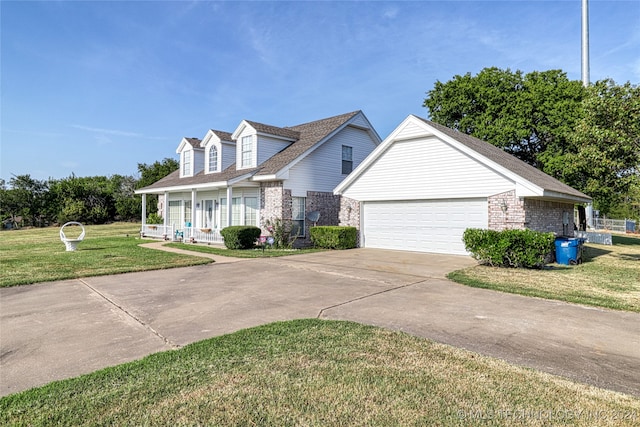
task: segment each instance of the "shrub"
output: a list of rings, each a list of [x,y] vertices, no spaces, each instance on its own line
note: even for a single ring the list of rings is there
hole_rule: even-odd
[[[163,224],[164,222],[162,217],[156,213],[152,213],[150,214],[149,214],[146,220],[146,223],[149,224]]]
[[[551,233],[545,233],[528,230],[510,230],[498,231],[482,229],[466,229],[463,235],[463,240],[466,250],[470,252],[474,258],[483,264],[494,266],[521,268],[541,268],[548,263],[555,247],[555,235]]]
[[[310,238],[316,247],[330,249],[349,249],[357,247],[357,231],[355,227],[331,226],[318,226],[310,228]]]
[[[225,246],[229,249],[249,249],[254,247],[256,241],[259,237],[261,233],[260,228],[253,226],[231,226],[224,228],[220,231],[223,238]]]
[[[279,249],[291,249],[298,235],[292,235],[293,228],[293,224],[291,221],[278,218],[268,219],[263,223],[274,239],[273,247]]]

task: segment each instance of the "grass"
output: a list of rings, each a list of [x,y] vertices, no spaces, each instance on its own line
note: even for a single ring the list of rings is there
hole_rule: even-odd
[[[495,268],[486,266],[476,266],[450,273],[447,277],[456,282],[471,286],[518,294],[625,311],[640,312],[640,237],[613,235],[613,245],[604,245],[586,244],[584,253],[585,263],[575,266],[563,266],[555,264],[548,268],[541,270]]]
[[[138,238],[139,225],[132,223],[118,223],[109,225],[85,226],[87,233],[75,252],[66,252],[64,244],[60,241],[59,228],[48,227],[6,231],[0,232],[0,287],[5,287],[57,280],[63,280],[81,277],[160,269],[210,263],[209,259],[176,254],[139,247],[145,241]],[[73,238],[80,234],[77,229],[69,226],[64,229],[66,237]]]
[[[252,258],[275,257],[287,256],[299,254],[318,252],[324,251],[326,249],[317,249],[313,248],[307,249],[267,249],[263,250],[259,248],[244,250],[233,250],[221,247],[199,245],[180,243],[169,243],[164,246],[197,252],[206,253],[224,256],[242,258]]]
[[[313,319],[274,323],[195,343],[178,350],[154,354],[138,361],[106,369],[76,378],[57,382],[0,399],[0,425],[239,425],[288,426],[365,425],[369,426],[412,425],[464,426],[473,425],[524,425],[625,426],[640,425],[640,400],[627,395],[575,383],[562,378],[510,365],[505,362],[400,333],[348,322]]]

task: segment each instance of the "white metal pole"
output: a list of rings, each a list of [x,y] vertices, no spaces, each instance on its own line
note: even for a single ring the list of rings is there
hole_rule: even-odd
[[[589,72],[589,31],[588,4],[588,0],[582,0],[582,78],[583,86],[588,87],[590,79]]]

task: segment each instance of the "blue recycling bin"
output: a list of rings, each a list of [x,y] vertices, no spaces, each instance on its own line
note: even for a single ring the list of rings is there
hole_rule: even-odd
[[[556,263],[567,265],[574,265],[582,263],[582,250],[583,240],[578,238],[572,238],[560,237],[555,239],[556,259]]]

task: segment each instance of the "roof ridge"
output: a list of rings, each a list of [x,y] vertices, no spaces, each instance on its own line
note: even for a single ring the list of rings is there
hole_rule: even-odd
[[[357,114],[362,112],[362,110],[357,110],[350,112],[336,115],[329,117],[308,122],[296,125],[289,127],[285,127],[288,129],[292,129],[298,127],[306,126],[329,120],[334,120],[341,117],[345,117],[349,116],[349,119]]]

